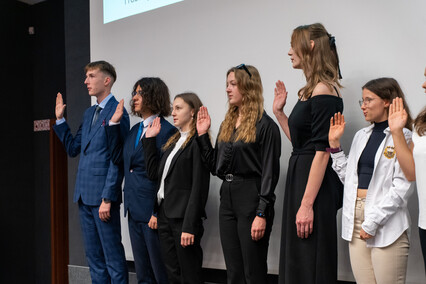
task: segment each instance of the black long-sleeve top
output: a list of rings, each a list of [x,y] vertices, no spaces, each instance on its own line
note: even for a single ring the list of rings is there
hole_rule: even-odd
[[[256,125],[256,141],[252,143],[245,143],[240,140],[233,143],[236,131],[235,130],[230,142],[217,142],[214,149],[207,134],[197,137],[203,159],[212,174],[224,179],[227,174],[231,174],[245,178],[260,178],[259,199],[259,204],[255,213],[267,214],[268,207],[274,205],[275,199],[274,191],[279,178],[280,165],[279,160],[281,153],[281,140],[279,128],[273,120],[264,112],[262,117]]]
[[[363,189],[368,189],[372,176],[374,169],[374,162],[377,150],[384,139],[386,135],[384,131],[388,126],[388,122],[387,120],[383,122],[375,123],[373,130],[369,139],[359,159],[358,164],[358,188]]]

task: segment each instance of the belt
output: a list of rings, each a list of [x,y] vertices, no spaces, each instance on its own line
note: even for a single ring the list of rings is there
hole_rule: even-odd
[[[256,180],[261,178],[259,177],[251,177],[238,175],[230,174],[226,174],[220,177],[220,178],[225,181],[228,182],[245,181],[252,180]]]

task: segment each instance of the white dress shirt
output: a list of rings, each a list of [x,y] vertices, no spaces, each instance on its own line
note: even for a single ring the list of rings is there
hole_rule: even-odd
[[[367,247],[385,247],[391,244],[401,236],[401,234],[409,228],[411,222],[407,206],[408,199],[412,192],[411,184],[405,177],[397,160],[392,136],[388,127],[384,130],[385,136],[376,153],[374,163],[374,169],[366,197],[364,214],[365,219],[362,225],[363,230],[374,237],[366,240]],[[354,231],[355,205],[357,196],[358,180],[358,162],[372,132],[374,125],[358,130],[354,137],[348,157],[342,151],[331,155],[333,163],[332,166],[339,177],[344,184],[344,197],[342,215],[342,238],[350,242]],[[411,141],[411,131],[404,128],[403,132],[407,142]]]
[[[418,226],[425,230],[426,228],[426,167],[426,135],[420,136],[414,131],[412,139],[414,144],[413,153],[415,163],[416,181],[418,195],[419,205],[419,217]]]

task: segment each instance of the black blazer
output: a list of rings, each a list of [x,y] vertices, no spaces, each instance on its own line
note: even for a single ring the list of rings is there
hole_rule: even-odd
[[[164,200],[162,204],[166,217],[171,218],[183,218],[182,232],[195,234],[202,218],[206,218],[205,207],[207,200],[209,188],[210,175],[209,171],[203,163],[199,147],[193,136],[184,148],[179,149],[173,158],[168,172],[164,181]],[[157,192],[158,191],[164,168],[167,159],[174,147],[173,146],[166,150],[160,160],[156,152],[156,137],[148,138],[143,137],[142,141],[145,155],[148,177],[154,180],[158,180]],[[157,211],[159,206],[156,206]]]
[[[157,180],[151,180],[147,177],[146,164],[144,158],[144,148],[140,142],[135,149],[135,142],[140,123],[137,123],[130,131],[128,136],[122,141],[118,134],[119,125],[105,127],[107,133],[111,154],[111,158],[114,163],[123,163],[125,179],[124,188],[124,215],[129,211],[133,219],[140,222],[148,223],[153,213],[153,209],[156,198]],[[160,117],[161,129],[155,147],[157,155],[161,155],[161,148],[167,141],[167,140],[178,130],[162,117]]]

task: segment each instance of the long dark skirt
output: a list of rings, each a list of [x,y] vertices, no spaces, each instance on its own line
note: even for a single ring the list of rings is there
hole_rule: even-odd
[[[328,164],[322,184],[314,204],[314,222],[313,233],[306,239],[300,239],[297,235],[297,230],[295,222],[297,213],[299,209],[305,190],[308,179],[310,167],[315,153],[308,153],[292,154],[289,163],[283,209],[281,245],[279,272],[279,284],[297,284],[302,283],[307,284],[312,283],[321,284],[325,283],[330,284],[337,282],[337,235],[336,214],[341,205],[343,190],[343,186],[337,176],[331,167],[331,162]]]

